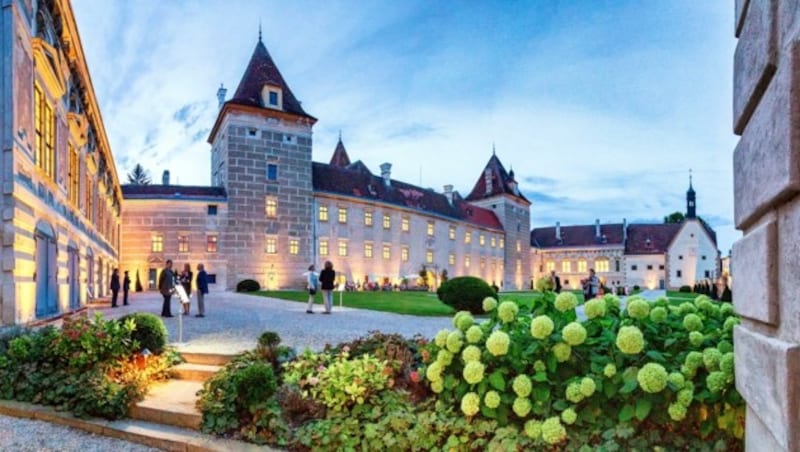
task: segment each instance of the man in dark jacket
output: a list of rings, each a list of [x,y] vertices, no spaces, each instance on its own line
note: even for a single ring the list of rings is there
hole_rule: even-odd
[[[112,273],[110,284],[110,289],[112,293],[112,302],[111,307],[116,309],[117,305],[118,293],[120,289],[120,281],[118,271],[119,270],[115,268]]]
[[[204,297],[208,292],[208,285],[207,274],[202,263],[197,265],[197,270],[198,272],[196,278],[198,308],[199,313],[195,316],[200,318],[204,317]]]
[[[129,272],[125,270],[124,275],[122,287],[123,291],[123,305],[127,306],[129,304],[128,301],[128,296],[130,288],[130,284],[131,282],[128,273]]]
[[[162,317],[172,317],[171,310],[171,298],[175,283],[175,277],[172,271],[172,260],[167,260],[164,268],[159,276],[158,284],[158,288],[163,297],[162,313],[161,314]]]

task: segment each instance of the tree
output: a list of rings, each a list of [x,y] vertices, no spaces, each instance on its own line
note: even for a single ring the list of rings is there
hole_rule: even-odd
[[[148,185],[152,182],[148,173],[141,165],[137,163],[132,171],[128,175],[128,182],[133,185]]]
[[[664,217],[664,223],[669,224],[676,224],[681,223],[684,219],[685,218],[683,213],[676,211],[669,215]]]

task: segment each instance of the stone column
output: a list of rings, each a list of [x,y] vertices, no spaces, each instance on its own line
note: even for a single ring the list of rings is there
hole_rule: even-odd
[[[745,234],[733,247],[731,268],[734,286],[734,306],[744,321],[735,329],[736,387],[747,401],[746,450],[800,451],[800,0],[735,0],[735,34],[739,38],[734,58],[733,130],[742,136],[734,152],[735,225]]]

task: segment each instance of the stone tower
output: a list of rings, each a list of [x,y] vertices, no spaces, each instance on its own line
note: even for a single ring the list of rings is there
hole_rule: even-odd
[[[228,202],[228,224],[216,238],[219,251],[229,256],[226,288],[233,288],[242,279],[254,279],[266,288],[301,287],[305,271],[312,259],[312,129],[316,119],[305,112],[285,81],[259,36],[259,40],[233,98],[223,103],[208,141],[212,145],[211,168],[212,184],[226,188]],[[210,244],[216,239],[212,236],[207,238]]]
[[[522,195],[514,178],[514,171],[507,172],[494,152],[466,200],[474,205],[493,210],[505,230],[502,290],[519,290],[528,286],[531,277],[530,254],[530,202]]]

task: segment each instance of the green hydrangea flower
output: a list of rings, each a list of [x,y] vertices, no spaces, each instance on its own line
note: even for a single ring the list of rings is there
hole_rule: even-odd
[[[564,341],[568,344],[572,346],[576,346],[582,344],[585,340],[587,336],[587,332],[585,328],[580,323],[576,322],[571,322],[565,326],[562,330],[562,336]]]
[[[687,302],[683,302],[685,303],[680,304],[678,308],[679,308],[679,312],[681,315],[685,315],[691,313],[695,313],[698,311],[697,310],[693,303]]]
[[[596,389],[596,383],[592,378],[588,377],[583,377],[580,383],[580,391],[584,397],[591,397],[595,393]]]
[[[671,403],[668,408],[668,413],[671,419],[675,421],[682,421],[686,416],[687,412],[687,408],[683,405],[679,403]]]
[[[681,388],[685,385],[685,380],[684,375],[679,372],[671,372],[668,376],[668,382],[672,384],[677,388]]]
[[[700,347],[704,341],[705,337],[701,332],[697,331],[691,331],[689,334],[689,340],[690,344],[694,347]]]
[[[604,368],[603,372],[606,377],[611,378],[616,375],[617,371],[616,365],[612,363],[608,363]]]
[[[498,317],[502,322],[507,323],[513,322],[515,320],[518,313],[519,309],[516,303],[512,301],[505,301],[500,303],[498,307]]]
[[[530,400],[526,398],[521,397],[517,397],[514,402],[512,406],[512,410],[518,417],[523,418],[527,416],[531,412],[532,406]]]
[[[676,401],[683,406],[688,408],[693,400],[693,391],[689,389],[683,389],[678,392]]]
[[[534,338],[539,339],[545,339],[553,332],[554,328],[554,324],[553,320],[549,317],[545,315],[540,315],[532,319],[531,324],[531,334]]]
[[[697,331],[702,330],[703,326],[702,318],[696,314],[691,313],[686,315],[683,320],[683,324],[684,328],[688,331]]]
[[[734,352],[728,352],[723,354],[720,360],[720,370],[727,375],[734,375]]]
[[[558,362],[564,362],[570,359],[571,353],[571,346],[563,342],[561,342],[556,344],[551,348]]]
[[[659,296],[652,304],[655,306],[662,307],[666,307],[670,305],[670,301],[668,297],[664,296]]]
[[[706,348],[703,353],[703,363],[705,367],[708,371],[715,371],[719,369],[720,362],[722,355],[717,348]]]
[[[487,408],[497,408],[501,402],[501,398],[499,394],[493,390],[489,390],[484,396],[484,402]]]
[[[538,361],[535,361],[533,367],[536,372],[542,372],[546,371],[546,366],[544,362],[540,360],[536,360]]]
[[[541,435],[542,428],[541,430],[542,422],[533,419],[528,421],[524,425],[524,429],[525,433],[529,438],[534,439],[538,439]]]
[[[474,392],[469,392],[462,397],[461,404],[461,409],[464,414],[469,417],[473,416],[479,412],[480,406],[480,399],[478,395]]]
[[[585,397],[581,390],[581,384],[578,382],[572,382],[567,385],[565,392],[565,396],[567,400],[571,402],[576,404],[581,402]]]
[[[449,333],[450,335],[450,330],[444,329],[439,331],[436,335],[434,339],[434,343],[439,347],[442,348],[446,347],[447,340]]]
[[[576,422],[577,418],[577,414],[573,408],[566,408],[561,414],[561,419],[565,424],[570,425],[574,424]]]
[[[710,299],[698,299],[700,300],[696,302],[696,305],[699,311],[707,313],[711,313],[715,310],[715,305],[712,303]]]
[[[485,367],[480,361],[470,361],[465,365],[462,373],[465,381],[469,384],[478,384],[483,380]]]
[[[497,356],[507,355],[510,343],[510,338],[508,334],[502,331],[497,330],[491,333],[489,337],[486,342],[486,347],[492,355]]]
[[[463,333],[460,331],[454,331],[449,333],[446,342],[446,349],[452,353],[458,353],[463,345]]]
[[[604,301],[608,309],[617,308],[617,310],[620,306],[620,298],[613,294],[607,294],[602,298]]]
[[[703,355],[702,353],[696,351],[692,351],[687,354],[684,363],[688,368],[696,370],[697,369],[704,364]]]
[[[668,375],[666,369],[661,365],[657,363],[647,363],[639,371],[637,375],[637,380],[641,389],[646,392],[651,393],[658,393],[666,388]]]
[[[635,297],[631,297],[628,302],[626,310],[630,318],[643,319],[648,317],[650,310],[649,302],[641,298]]]
[[[576,296],[571,292],[563,292],[558,294],[555,300],[554,305],[559,312],[565,312],[569,310],[573,309],[578,305],[578,301]]]
[[[707,302],[711,300],[707,295],[703,294],[696,296],[695,298],[693,302],[694,302],[695,306],[699,307],[703,302]]]
[[[733,352],[733,345],[730,341],[724,340],[723,340],[718,343],[717,348],[720,352],[724,354],[726,353]]]
[[[430,382],[434,382],[441,381],[442,377],[442,371],[443,369],[441,364],[437,361],[430,364],[426,371],[426,377]]]
[[[477,325],[473,325],[466,330],[465,336],[468,343],[473,344],[480,342],[483,337],[483,332],[481,328]]]
[[[495,298],[491,297],[485,297],[482,303],[482,307],[485,313],[486,312],[490,312],[496,308],[497,306],[497,301]]]
[[[541,432],[543,440],[547,443],[553,445],[560,443],[567,438],[566,430],[562,424],[559,417],[555,416],[547,419],[541,424]]]
[[[440,363],[441,364],[443,368],[451,364],[454,355],[447,350],[443,349],[438,352],[436,361]]]
[[[588,301],[584,303],[584,313],[588,319],[592,319],[606,316],[607,310],[605,299],[595,298]]]
[[[731,332],[735,326],[739,324],[740,322],[739,318],[733,317],[729,317],[724,321],[723,326],[723,330],[726,332]]]
[[[732,304],[728,302],[721,303],[720,310],[721,315],[726,316],[730,316],[734,314],[734,308]]]
[[[481,351],[478,347],[473,345],[468,345],[470,346],[465,347],[462,353],[462,360],[466,363],[475,361],[479,361],[481,357]]]
[[[640,353],[644,347],[644,338],[640,329],[635,326],[624,326],[619,329],[616,340],[616,345],[619,350],[626,354],[631,354],[631,355]]]
[[[434,393],[438,394],[442,392],[443,392],[444,388],[443,380],[438,380],[431,383],[431,389]]]
[[[729,380],[729,376],[724,373],[720,371],[714,371],[710,372],[706,379],[706,385],[711,393],[718,393],[723,391],[727,387]]]
[[[667,309],[661,306],[658,306],[653,308],[650,312],[650,320],[656,323],[661,323],[667,320]]]
[[[460,316],[457,315],[454,319],[455,326],[461,331],[465,331],[475,324],[474,317],[468,312],[464,311],[459,313]]]
[[[528,397],[532,390],[532,383],[529,377],[523,374],[516,376],[512,383],[512,388],[515,393],[518,397]]]
[[[686,365],[687,364],[683,364],[680,369],[681,373],[685,376],[685,378],[689,380],[693,379],[696,375],[697,369]]]

